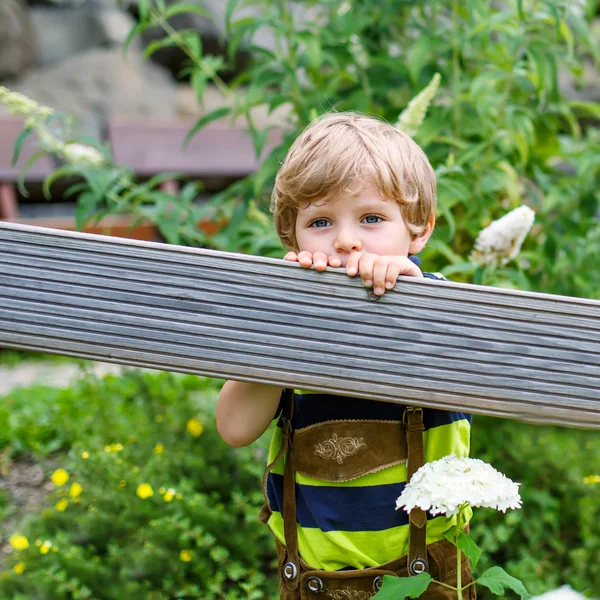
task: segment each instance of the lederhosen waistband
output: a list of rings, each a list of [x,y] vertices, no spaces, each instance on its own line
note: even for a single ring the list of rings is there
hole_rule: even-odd
[[[292,427],[292,419],[294,408],[294,391],[285,389],[283,398],[282,425],[282,442],[278,453],[272,463],[266,469],[263,481],[265,505],[261,514],[261,521],[266,522],[271,513],[268,503],[266,490],[268,475],[284,455],[285,461],[283,480],[283,515],[285,548],[278,548],[286,554],[281,566],[281,575],[286,588],[291,592],[298,589],[301,571],[316,570],[301,561],[298,548],[295,484],[295,472],[327,481],[347,481],[407,461],[407,482],[424,463],[423,429],[422,408],[406,407],[402,421],[348,420],[337,420],[317,424],[294,431]],[[429,569],[426,541],[426,514],[422,509],[416,508],[409,513],[409,545],[406,566],[407,574],[415,575]]]

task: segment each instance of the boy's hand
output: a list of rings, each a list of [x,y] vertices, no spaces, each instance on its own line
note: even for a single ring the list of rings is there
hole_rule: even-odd
[[[383,295],[386,289],[392,289],[395,285],[399,275],[404,275],[423,278],[423,274],[417,265],[411,261],[408,257],[398,256],[380,256],[375,254],[354,252],[350,254],[346,267],[346,271],[349,276],[353,276],[359,274],[365,287],[373,287],[373,290],[376,295]]]
[[[307,268],[314,266],[315,270],[319,271],[323,271],[328,267],[338,268],[341,267],[341,261],[340,257],[336,255],[328,256],[322,252],[317,252],[313,253],[306,251],[302,251],[298,253],[292,251],[287,253],[284,257],[284,260],[286,260],[299,263],[302,267]]]
[[[423,274],[417,265],[406,257],[398,256],[382,256],[370,253],[351,252],[345,267],[348,275],[352,277],[359,274],[365,287],[373,287],[375,295],[383,295],[386,289],[391,289],[395,286],[398,276],[403,275],[423,278]],[[289,252],[284,256],[284,260],[297,262],[304,268],[314,267],[318,271],[323,271],[328,267],[338,268],[342,266],[340,257],[335,255],[329,256],[321,252],[311,253],[307,251],[298,252]]]

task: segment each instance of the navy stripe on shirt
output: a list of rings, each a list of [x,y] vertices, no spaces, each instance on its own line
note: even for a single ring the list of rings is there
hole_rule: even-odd
[[[406,483],[397,483],[372,486],[348,487],[311,486],[296,483],[296,504],[297,520],[302,528],[317,528],[323,531],[379,531],[408,524],[408,514],[403,510],[395,510],[395,502],[404,489]],[[282,512],[283,508],[280,501],[283,497],[283,476],[271,472],[268,477],[267,486],[267,496],[272,510]]]

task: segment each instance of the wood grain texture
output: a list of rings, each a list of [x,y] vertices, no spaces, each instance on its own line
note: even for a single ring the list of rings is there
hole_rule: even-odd
[[[280,260],[0,223],[0,345],[208,376],[262,382],[450,410],[459,410],[544,423],[600,429],[600,302],[589,300],[402,277],[393,291],[374,302],[358,280],[349,278],[341,269],[318,273]]]

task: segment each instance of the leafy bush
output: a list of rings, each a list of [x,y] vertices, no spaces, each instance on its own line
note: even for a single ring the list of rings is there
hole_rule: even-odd
[[[19,533],[27,538],[29,547],[13,553],[0,579],[0,599],[43,598],[51,600],[146,598],[153,600],[190,597],[213,598],[264,598],[274,586],[268,575],[275,552],[270,535],[257,518],[262,503],[261,478],[267,451],[263,444],[243,450],[233,450],[221,441],[216,431],[212,407],[217,386],[209,380],[186,376],[132,372],[121,378],[111,376],[102,380],[86,377],[71,390],[32,389],[15,391],[3,403],[1,450],[9,444],[16,459],[19,453],[45,455],[58,449],[69,452],[58,455],[60,468],[53,473],[54,491],[49,495],[47,508],[27,519]]]
[[[593,597],[600,597],[600,455],[599,436],[597,432],[517,423],[507,420],[475,416],[474,421],[472,455],[489,462],[512,479],[520,482],[523,507],[517,511],[508,511],[506,515],[482,509],[476,509],[472,526],[473,537],[483,550],[483,556],[477,570],[481,572],[493,564],[501,564],[512,575],[522,580],[528,591],[535,595],[568,583],[576,590],[589,592]],[[480,593],[483,600],[489,597]]]

